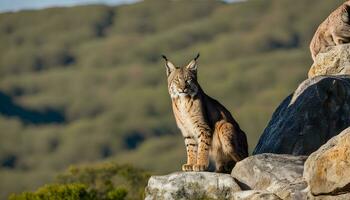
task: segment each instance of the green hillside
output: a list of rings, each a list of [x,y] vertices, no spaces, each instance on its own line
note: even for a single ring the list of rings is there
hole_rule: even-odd
[[[252,0],[232,4],[211,0],[179,0],[175,1],[146,0],[136,4],[112,7],[94,5],[68,8],[53,8],[42,10],[0,14],[0,195],[1,200],[10,193],[33,189],[53,181],[55,176],[73,164],[113,161],[122,164],[127,163],[155,174],[166,173],[178,170],[185,159],[184,145],[180,133],[176,127],[167,90],[164,64],[160,57],[161,53],[167,55],[175,64],[184,65],[198,52],[202,53],[199,62],[199,81],[206,93],[222,102],[232,113],[248,136],[251,152],[276,106],[305,79],[312,60],[307,46],[317,26],[330,12],[344,1],[338,0]]]

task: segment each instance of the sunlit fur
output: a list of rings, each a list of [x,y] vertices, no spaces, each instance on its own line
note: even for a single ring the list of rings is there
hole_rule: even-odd
[[[178,126],[181,131],[185,141],[187,156],[187,163],[182,166],[182,171],[202,171],[207,170],[209,162],[209,154],[215,162],[217,172],[221,172],[230,173],[236,162],[237,162],[248,156],[248,148],[246,136],[227,109],[218,102],[204,93],[197,80],[197,60],[199,55],[186,66],[178,68],[164,57],[166,61],[166,68],[168,79],[168,90],[171,98],[174,115]]]
[[[350,1],[348,0],[330,14],[319,26],[314,35],[310,44],[310,50],[314,61],[318,53],[324,51],[327,47],[332,46],[338,45],[350,42]],[[313,73],[311,70],[309,73],[309,77],[313,77]]]

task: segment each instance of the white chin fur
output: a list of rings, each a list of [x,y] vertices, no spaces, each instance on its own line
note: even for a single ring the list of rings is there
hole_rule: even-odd
[[[190,97],[188,96],[192,97],[196,96],[196,93],[186,94],[188,93],[174,93],[176,94],[173,93],[169,95],[172,97],[170,98],[177,98]]]
[[[177,98],[189,96],[188,94],[182,93],[177,93],[175,94],[171,94],[171,98]]]

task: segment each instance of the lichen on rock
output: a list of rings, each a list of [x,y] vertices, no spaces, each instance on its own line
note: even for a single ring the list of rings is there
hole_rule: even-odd
[[[168,175],[162,176],[152,176],[149,181],[146,190],[146,200],[150,200],[155,199],[159,200],[196,199],[232,199],[234,193],[241,190],[239,186],[235,181],[233,177],[228,174],[224,174],[205,172],[177,172]]]

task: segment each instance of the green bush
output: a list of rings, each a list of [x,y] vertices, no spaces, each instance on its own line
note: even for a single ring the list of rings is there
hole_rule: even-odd
[[[68,169],[67,172],[60,174],[57,178],[57,184],[46,185],[33,192],[24,192],[20,194],[13,194],[10,196],[10,200],[59,200],[63,199],[68,200],[88,200],[92,199],[105,200],[122,200],[126,198],[131,199],[142,199],[144,190],[149,176],[145,171],[137,169],[127,165],[118,165],[114,163],[101,163],[101,164],[82,166],[73,166]]]
[[[129,199],[142,199],[145,187],[149,178],[149,174],[143,170],[137,169],[128,165],[119,165],[112,162],[110,163],[104,163],[93,165],[73,166],[68,169],[65,173],[61,174],[57,177],[57,181],[62,184],[66,184],[79,183],[86,185],[88,189],[95,192],[97,199],[107,199],[105,200],[123,199],[125,196]]]
[[[55,185],[46,185],[34,192],[24,192],[21,194],[14,194],[10,196],[9,200],[63,200],[61,199],[70,200],[96,200],[96,195],[94,191],[88,191],[87,187],[85,185],[81,184],[66,184],[62,185],[58,184],[53,184]],[[115,198],[117,199],[112,199],[115,200],[121,200],[124,198]]]
[[[108,192],[107,195],[107,200],[122,200],[126,197],[127,193],[127,191],[125,189],[121,188],[117,188],[115,189],[114,189]]]
[[[107,193],[105,198],[103,198],[96,196],[96,192],[93,190],[89,190],[84,184],[80,184],[74,183],[76,184],[59,184],[47,185],[40,188],[34,192],[24,192],[20,194],[14,194],[10,195],[9,200],[124,200],[127,195],[126,189],[122,188],[116,188],[111,190]]]

